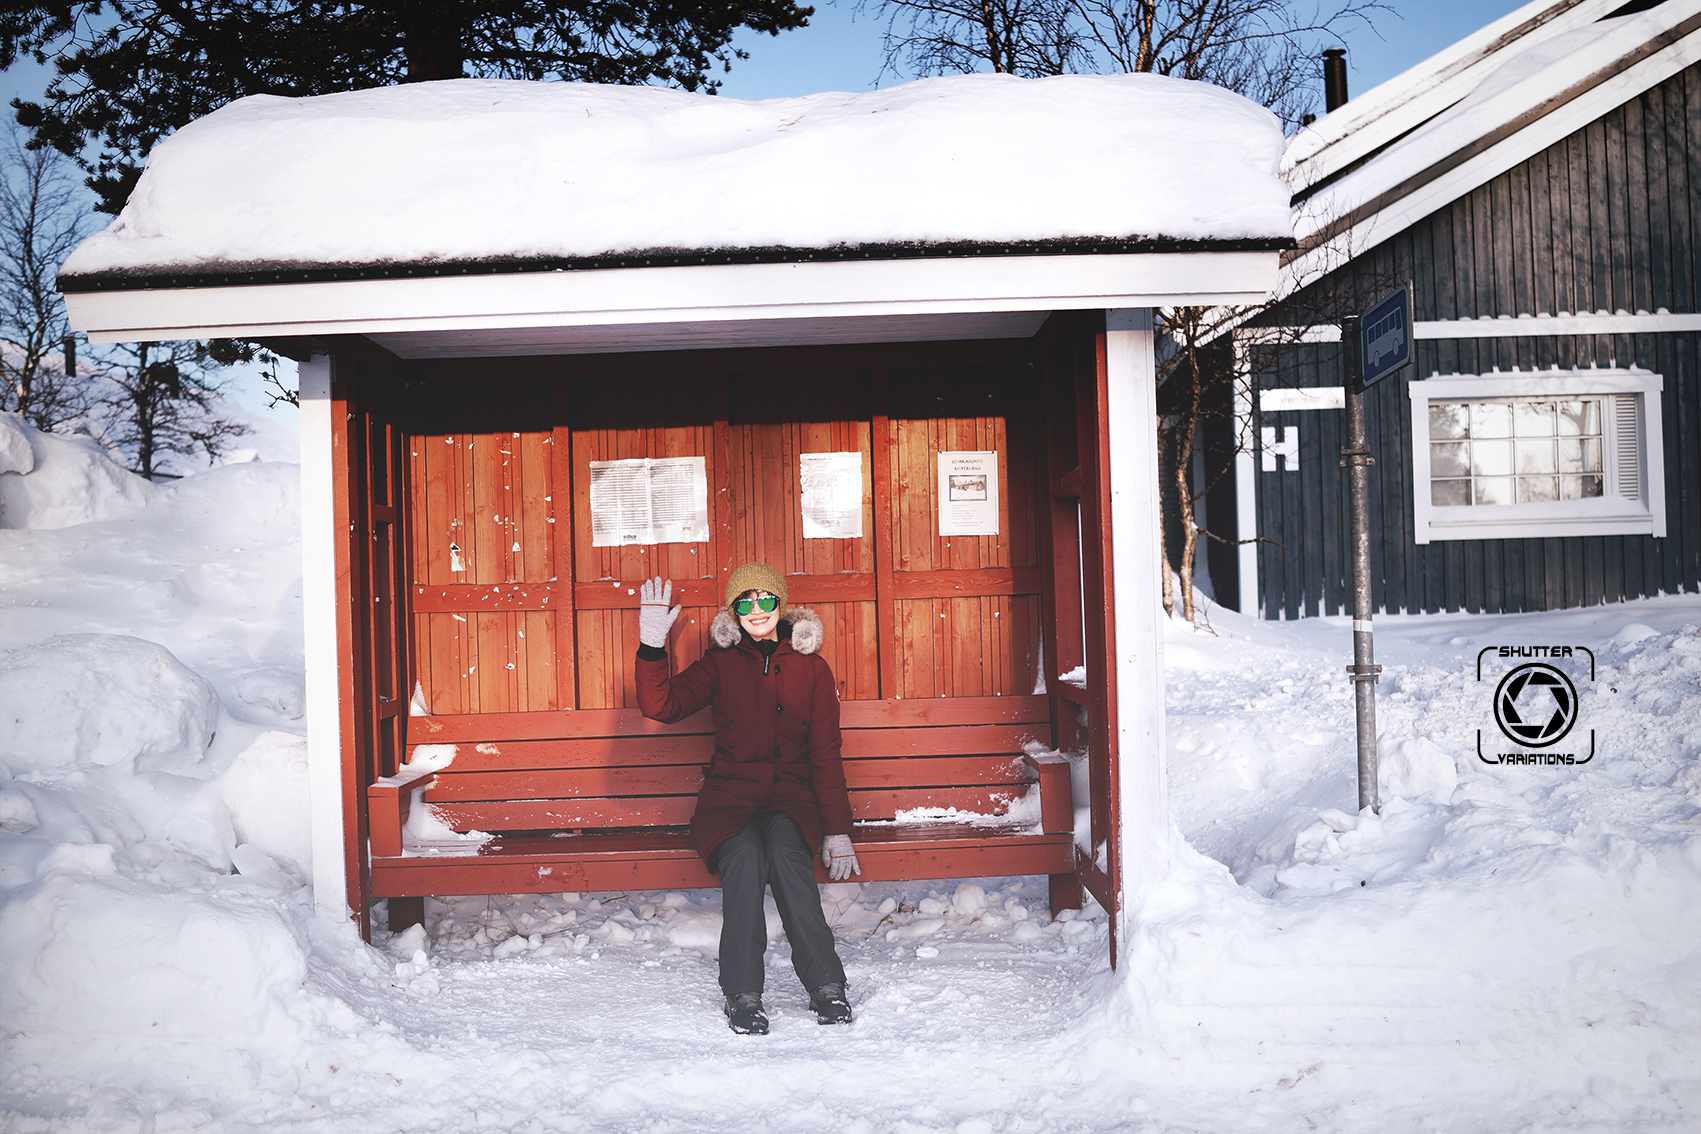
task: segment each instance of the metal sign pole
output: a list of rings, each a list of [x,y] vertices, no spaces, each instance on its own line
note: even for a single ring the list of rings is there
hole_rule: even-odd
[[[1376,463],[1369,453],[1364,408],[1359,316],[1342,319],[1342,340],[1346,370],[1346,444],[1341,450],[1341,466],[1347,469],[1352,549],[1354,663],[1347,668],[1354,686],[1357,729],[1358,806],[1379,812],[1377,735],[1375,717],[1375,685],[1382,667],[1374,664],[1368,492],[1368,469]]]

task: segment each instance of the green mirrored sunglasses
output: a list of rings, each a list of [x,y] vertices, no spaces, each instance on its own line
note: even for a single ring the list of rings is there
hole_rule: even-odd
[[[738,598],[733,605],[734,612],[741,617],[749,615],[758,608],[763,612],[773,612],[777,607],[780,601],[776,596],[769,594],[754,599],[748,598]]]

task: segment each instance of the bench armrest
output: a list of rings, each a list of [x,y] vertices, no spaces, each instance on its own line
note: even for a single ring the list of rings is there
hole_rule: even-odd
[[[1055,753],[1024,754],[1022,760],[1037,777],[1040,794],[1042,830],[1046,833],[1074,833],[1074,814],[1069,760]]]
[[[370,852],[373,857],[397,857],[403,853],[402,832],[409,817],[414,787],[435,776],[436,769],[411,770],[405,766],[395,774],[376,781],[367,787]]]

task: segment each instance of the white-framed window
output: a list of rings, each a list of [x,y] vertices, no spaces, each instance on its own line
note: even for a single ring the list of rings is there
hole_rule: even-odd
[[[1439,376],[1409,383],[1412,411],[1413,496],[1416,542],[1621,534],[1665,535],[1664,480],[1660,422],[1661,375],[1635,368]]]

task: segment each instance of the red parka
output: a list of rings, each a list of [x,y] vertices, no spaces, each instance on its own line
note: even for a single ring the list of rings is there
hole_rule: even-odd
[[[790,610],[780,624],[778,648],[766,658],[724,609],[710,626],[713,645],[699,660],[671,679],[666,658],[638,656],[635,673],[639,707],[647,718],[672,724],[712,705],[716,744],[691,824],[692,844],[713,870],[712,852],[759,811],[778,809],[796,821],[810,845],[818,848],[825,834],[850,834],[852,819],[842,763],[838,688],[827,661],[817,653],[824,633],[819,618],[807,610]]]

